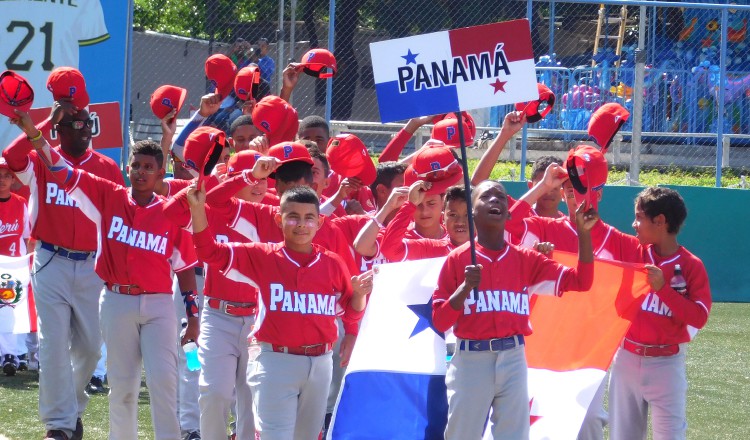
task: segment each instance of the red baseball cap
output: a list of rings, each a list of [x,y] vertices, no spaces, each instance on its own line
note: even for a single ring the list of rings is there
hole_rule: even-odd
[[[221,54],[216,54],[209,56],[205,63],[205,73],[214,88],[216,93],[223,99],[229,95],[233,87],[235,76],[237,72],[237,67],[231,59],[225,55]]]
[[[9,168],[9,166],[5,158],[1,156],[0,157],[0,168]]]
[[[59,67],[51,72],[47,80],[47,88],[53,95],[53,99],[57,101],[64,98],[71,98],[73,105],[80,109],[84,108],[89,105],[90,99],[86,89],[85,79],[79,70],[71,67]]]
[[[357,177],[367,186],[371,185],[376,179],[376,169],[364,143],[358,137],[353,134],[340,134],[330,139],[327,146],[326,155],[329,163],[332,170],[344,177]]]
[[[199,187],[203,178],[209,176],[218,162],[221,156],[223,148],[227,146],[226,136],[224,132],[215,128],[206,126],[201,126],[194,130],[188,137],[185,142],[184,151],[184,167],[197,173]]]
[[[270,95],[263,98],[254,106],[252,113],[253,124],[266,135],[271,145],[278,144],[284,142],[290,142],[295,139],[299,124],[298,116],[296,110],[288,103],[279,97]]]
[[[278,159],[282,165],[289,162],[300,161],[313,165],[314,163],[310,154],[306,147],[302,144],[295,142],[282,142],[269,148],[267,155]]]
[[[461,165],[449,147],[436,147],[434,148],[424,148],[417,152],[404,175],[404,183],[407,187],[419,180],[423,180],[432,184],[431,188],[427,192],[427,194],[443,194],[449,187],[458,183],[463,178],[463,173]]]
[[[431,135],[431,138],[444,142],[446,146],[455,147],[460,147],[460,140],[458,128],[458,122],[456,118],[452,118],[446,117],[446,118],[436,123],[433,128]],[[468,124],[463,120],[463,129],[465,145],[470,145],[474,143],[474,137]]]
[[[570,150],[566,160],[566,166],[570,181],[576,193],[576,199],[578,203],[584,200],[589,201],[589,206],[596,209],[597,205],[597,198],[592,196],[592,193],[601,191],[606,182],[608,174],[608,166],[606,158],[602,152],[593,146],[589,145],[580,145]]]
[[[247,101],[255,98],[258,94],[258,90],[261,79],[261,73],[259,67],[255,65],[250,65],[239,70],[236,75],[234,81],[234,89],[235,93],[240,100]]]
[[[152,111],[158,119],[162,119],[175,108],[179,114],[187,95],[187,90],[176,86],[168,85],[162,85],[154,91],[154,92],[151,96],[150,103]]]
[[[227,176],[230,177],[237,175],[245,170],[252,170],[252,169],[259,158],[263,155],[258,151],[249,149],[238,152],[230,157],[227,164]]]
[[[329,78],[335,76],[337,72],[337,64],[334,56],[329,50],[317,48],[316,49],[312,49],[304,54],[303,55],[297,69],[311,76],[319,78]]]
[[[470,113],[466,111],[462,111],[461,113],[463,121],[469,129],[471,133],[472,138],[476,137],[477,127],[476,129],[476,124],[473,117]],[[457,119],[456,113],[448,113],[441,119]]]
[[[526,120],[530,123],[534,123],[539,121],[542,119],[552,110],[555,103],[555,94],[544,84],[538,82],[537,87],[538,87],[539,99],[534,101],[516,103],[515,107],[517,111],[523,111],[526,115]],[[547,104],[540,113],[539,109],[542,104]]]
[[[593,113],[590,119],[588,127],[588,134],[595,139],[604,152],[608,149],[611,142],[616,134],[624,123],[628,120],[630,113],[623,106],[618,103],[608,103],[603,105]]]
[[[0,114],[13,118],[17,117],[13,110],[17,109],[26,113],[31,108],[34,98],[34,91],[26,79],[13,71],[8,70],[0,74]]]

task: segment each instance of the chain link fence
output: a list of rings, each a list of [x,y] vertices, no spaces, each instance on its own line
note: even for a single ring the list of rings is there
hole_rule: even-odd
[[[561,156],[575,142],[588,139],[585,130],[591,113],[604,103],[619,102],[635,114],[637,104],[641,118],[631,117],[612,150],[612,163],[636,169],[652,166],[714,167],[719,182],[722,167],[750,168],[750,51],[746,39],[750,8],[747,0],[734,0],[736,7],[709,1],[687,3],[677,1],[647,2],[601,1],[451,0],[337,0],[135,0],[131,116],[134,123],[152,118],[147,102],[153,89],[166,82],[189,89],[188,102],[195,106],[207,88],[202,65],[208,55],[221,52],[233,58],[239,66],[265,58],[273,60],[273,68],[262,69],[268,93],[279,93],[282,69],[312,47],[329,47],[330,10],[335,8],[335,50],[339,71],[333,82],[330,109],[333,130],[358,131],[373,149],[383,147],[398,127],[380,125],[370,57],[369,43],[436,31],[520,18],[530,18],[538,80],[550,87],[558,98],[554,111],[543,120],[531,126],[518,141],[520,148],[530,160],[556,150]],[[292,98],[301,117],[326,114],[326,82],[303,75]],[[511,106],[472,111],[485,141],[495,133]],[[646,66],[642,85],[636,84],[636,60],[640,56]],[[633,124],[638,120],[641,126],[634,136]],[[180,117],[187,117],[188,105]],[[428,126],[419,135],[428,135]]]

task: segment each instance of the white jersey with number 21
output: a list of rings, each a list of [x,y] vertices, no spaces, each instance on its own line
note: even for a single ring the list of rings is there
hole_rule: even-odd
[[[46,80],[52,70],[58,67],[67,66],[79,68],[79,47],[96,44],[109,38],[100,0],[0,0],[0,71],[13,69],[29,81],[35,92],[34,108],[50,106],[52,102],[52,95],[46,88]],[[0,150],[4,149],[19,133],[18,128],[8,124],[0,124]]]

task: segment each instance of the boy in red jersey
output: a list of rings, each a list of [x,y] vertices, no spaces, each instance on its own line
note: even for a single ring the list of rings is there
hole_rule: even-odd
[[[262,439],[308,439],[317,437],[323,424],[332,371],[331,350],[337,338],[336,316],[343,310],[344,327],[355,331],[366,304],[366,295],[371,287],[353,294],[348,268],[338,256],[313,243],[313,239],[322,222],[319,213],[319,198],[310,187],[296,187],[286,190],[282,196],[280,210],[275,216],[276,223],[283,230],[283,243],[268,243],[218,244],[210,231],[206,215],[204,191],[191,190],[188,195],[191,211],[195,246],[200,258],[209,265],[221,268],[228,278],[258,286],[259,292],[259,309],[253,333],[261,347],[261,352],[248,371],[248,379],[252,389],[256,428]],[[347,363],[351,352],[342,345],[342,365]]]
[[[524,336],[531,333],[529,322],[529,294],[561,295],[565,291],[586,291],[593,283],[593,255],[590,232],[599,217],[593,209],[584,212],[583,204],[575,214],[579,233],[579,261],[577,269],[562,266],[534,251],[517,247],[504,241],[504,226],[508,216],[507,195],[501,183],[485,180],[477,186],[472,199],[474,219],[477,233],[476,255],[478,265],[472,265],[469,243],[452,250],[443,265],[433,297],[433,323],[440,332],[453,327],[457,338],[456,353],[450,363],[446,377],[449,407],[445,438],[477,440],[482,437],[488,410],[492,408],[493,439],[523,439],[529,437],[529,413]]]
[[[649,408],[652,415],[652,431],[654,439],[685,439],[687,430],[686,409],[687,380],[686,375],[686,345],[707,322],[712,303],[708,276],[702,261],[678,243],[677,236],[687,214],[683,199],[676,191],[667,188],[651,187],[643,190],[636,198],[633,227],[643,248],[643,256],[649,270],[649,280],[652,290],[646,297],[613,362],[609,392],[610,431],[612,440],[646,439]],[[670,282],[679,265],[686,284]]]
[[[151,404],[151,413],[156,439],[180,438],[180,431],[177,414],[177,325],[172,296],[172,271],[179,272],[191,269],[197,262],[189,234],[168,220],[163,212],[166,200],[154,194],[156,183],[164,174],[162,149],[154,141],[137,142],[132,149],[128,170],[132,186],[128,188],[72,167],[49,145],[26,113],[16,112],[20,118],[14,122],[24,130],[53,178],[80,207],[81,211],[96,224],[98,248],[95,269],[105,285],[100,298],[101,333],[108,347],[108,370],[110,414],[109,439],[137,439],[137,401],[141,380],[141,360],[145,369]],[[197,337],[198,317],[188,312],[188,327],[184,339]],[[181,277],[181,292],[195,290],[194,276],[191,285],[184,285]]]

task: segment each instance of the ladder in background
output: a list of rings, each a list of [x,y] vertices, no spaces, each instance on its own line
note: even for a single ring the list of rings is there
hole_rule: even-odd
[[[613,17],[616,22],[619,21],[619,27],[616,42],[615,54],[619,57],[621,54],[628,16],[627,13],[627,8],[624,4],[620,9],[619,16]],[[605,45],[610,36],[608,35],[602,35],[602,32],[606,19],[609,24],[609,18],[605,14],[606,9],[604,4],[601,4],[598,13],[598,17],[596,33],[596,37],[594,43],[593,55],[596,55],[599,49],[600,41],[603,37],[605,40]],[[596,61],[592,60],[592,67],[596,66]],[[619,68],[620,62],[619,60],[614,64]]]

